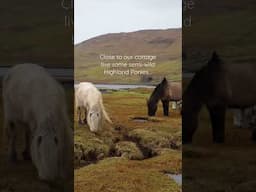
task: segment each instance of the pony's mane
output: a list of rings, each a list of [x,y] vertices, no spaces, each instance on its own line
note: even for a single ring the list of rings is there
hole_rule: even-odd
[[[213,52],[211,59],[209,60],[207,64],[197,71],[184,92],[183,97],[184,105],[182,106],[186,107],[187,104],[191,109],[192,107],[194,111],[199,111],[202,105],[204,99],[211,95],[211,91],[212,85],[213,82],[216,77],[215,75],[215,71],[221,69],[222,60],[219,57],[216,52]]]
[[[159,83],[153,91],[149,99],[149,101],[154,101],[158,99],[158,97],[160,97],[164,88],[165,83],[168,83],[166,79],[167,78],[164,78],[161,83]]]
[[[202,96],[204,93],[202,92],[206,91],[203,89],[204,85],[202,84],[206,83],[207,80],[203,80],[207,77],[208,69],[208,65],[206,65],[201,68],[201,69],[197,71],[188,85],[183,94],[183,107],[182,111],[186,111],[188,109],[194,111],[192,112],[196,112],[200,110],[202,105]]]
[[[157,85],[153,91],[150,97],[151,98],[157,95],[158,93],[159,95],[159,91],[161,88],[161,83]]]
[[[196,84],[196,88],[201,88],[201,86],[205,83],[207,83],[212,76],[215,75],[214,72],[219,69],[220,65],[223,63],[222,61],[216,52],[217,51],[214,51],[211,58],[207,63],[206,65],[205,65],[200,69],[196,72],[190,84],[191,86],[195,86]],[[214,76],[213,78],[215,78]]]
[[[208,65],[211,64],[218,64],[222,63],[222,61],[216,51],[214,51],[210,60],[208,61]]]

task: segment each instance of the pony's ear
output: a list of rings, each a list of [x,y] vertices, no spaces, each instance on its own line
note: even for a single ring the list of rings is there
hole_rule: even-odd
[[[162,84],[166,84],[167,82],[167,80],[165,76],[163,80],[162,79]]]
[[[220,60],[219,56],[216,51],[213,51],[211,58],[209,62],[209,64],[214,63],[220,63],[221,60]]]
[[[213,51],[212,56],[212,60],[217,59],[219,59],[219,57],[216,51]]]

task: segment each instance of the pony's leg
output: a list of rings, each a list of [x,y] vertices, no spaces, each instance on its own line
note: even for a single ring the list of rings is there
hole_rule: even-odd
[[[27,128],[25,132],[25,149],[22,154],[23,155],[23,159],[26,160],[31,160],[30,147],[30,130]]]
[[[86,125],[87,123],[87,112],[85,108],[84,111],[84,119],[83,121]]]
[[[169,116],[169,101],[163,100],[162,99],[163,109],[164,116]]]
[[[78,118],[78,123],[81,124],[82,124],[82,119],[81,114],[82,116],[81,107],[79,107],[77,108]]]
[[[208,107],[208,108],[210,115],[212,125],[213,137],[213,141],[216,143],[223,143],[225,139],[225,116],[226,108],[222,106],[218,106],[216,107]]]
[[[246,123],[247,124],[246,120],[247,122],[246,115],[246,110],[245,109],[241,109],[241,128],[247,128],[247,127]]]
[[[8,122],[5,122],[5,126],[7,131],[8,143],[8,160],[11,162],[16,162],[17,160],[16,143],[16,133],[15,126],[14,122],[10,121],[6,121]]]
[[[242,126],[242,122],[241,124],[242,118],[242,114],[240,109],[234,109],[233,112],[233,123],[236,127],[241,128]]]
[[[180,101],[179,103],[178,101],[179,109],[182,109],[182,102]]]

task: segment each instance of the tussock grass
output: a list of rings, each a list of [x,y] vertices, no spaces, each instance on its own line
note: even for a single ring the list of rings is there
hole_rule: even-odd
[[[173,181],[168,178],[163,172],[165,170],[162,170],[163,164],[167,164],[172,158],[172,164],[168,164],[166,167],[174,164],[175,159],[177,154],[171,154],[171,153],[167,156],[162,156],[146,161],[130,161],[125,158],[112,158],[106,159],[95,165],[91,165],[80,169],[75,172],[75,191],[78,192],[87,190],[96,192],[109,191],[114,192],[118,191],[127,192],[146,192],[177,192],[181,191],[180,187]]]

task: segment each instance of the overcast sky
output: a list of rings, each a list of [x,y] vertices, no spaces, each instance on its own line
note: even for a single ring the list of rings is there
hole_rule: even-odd
[[[75,24],[75,44],[88,39],[101,35],[108,33],[130,32],[145,29],[156,29],[179,28],[182,26],[182,0],[75,0],[75,16],[74,20]]]

